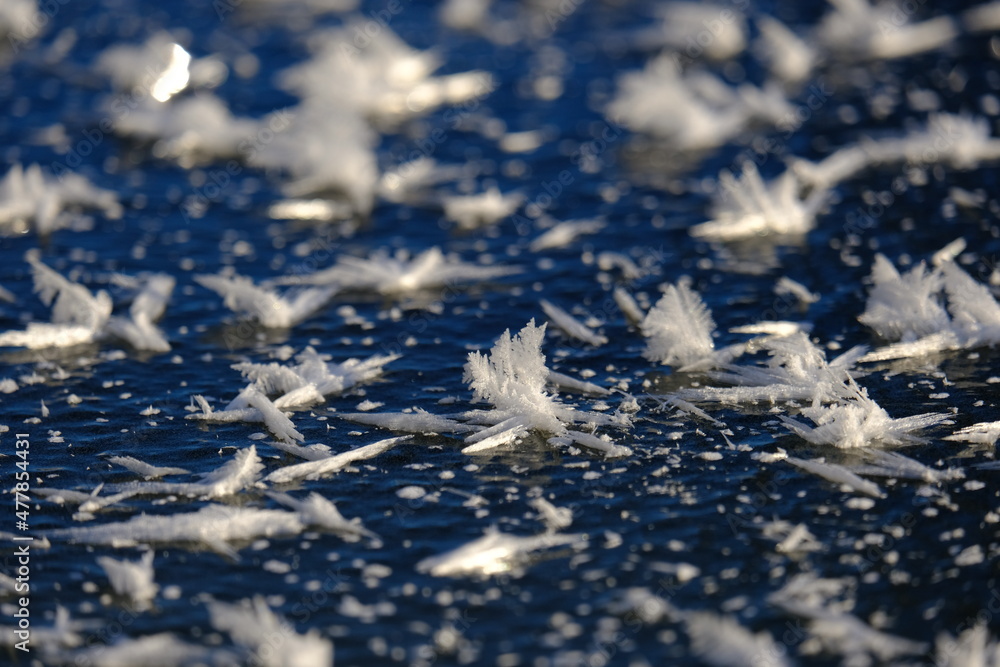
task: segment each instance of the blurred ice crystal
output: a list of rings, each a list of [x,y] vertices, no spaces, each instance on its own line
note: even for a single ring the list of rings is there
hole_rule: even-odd
[[[929,270],[922,264],[901,275],[884,256],[878,254],[872,272],[873,284],[865,311],[859,319],[892,344],[873,351],[862,358],[863,362],[923,356],[940,352],[1000,344],[1000,305],[987,286],[975,280],[953,261],[943,260],[939,266]]]
[[[769,85],[761,89],[746,83],[734,88],[708,72],[700,70],[682,71],[677,61],[669,56],[661,56],[650,61],[642,72],[629,72],[619,78],[617,95],[607,109],[608,117],[624,124],[631,130],[649,134],[666,141],[674,148],[681,151],[694,151],[712,149],[725,144],[756,124],[773,125],[795,114],[779,85]]]
[[[9,46],[16,55],[22,44],[31,40],[38,36],[48,21],[39,10],[36,0],[3,0],[0,4],[0,39],[5,48]]]
[[[761,34],[758,49],[772,74],[779,80],[788,84],[799,84],[807,79],[816,65],[818,54],[815,48],[780,21],[770,16],[763,15],[758,17],[756,22]]]
[[[458,258],[446,255],[436,246],[412,256],[403,249],[392,255],[383,250],[374,252],[367,258],[343,256],[332,266],[314,273],[282,278],[277,282],[288,284],[336,285],[343,291],[357,291],[372,292],[385,295],[401,295],[424,290],[455,286],[462,283],[475,283],[520,272],[518,267],[481,265],[463,262]]]
[[[827,191],[817,187],[804,199],[801,194],[803,187],[793,172],[787,171],[768,185],[764,183],[755,165],[749,161],[744,163],[742,176],[736,179],[730,171],[724,171],[719,178],[721,187],[713,207],[714,220],[693,226],[689,231],[693,237],[715,240],[733,240],[770,235],[803,235],[815,227],[815,217],[827,199]]]
[[[109,78],[116,89],[123,91],[135,91],[142,96],[149,95],[158,102],[165,102],[189,87],[215,87],[222,83],[228,74],[227,67],[218,58],[212,57],[196,59],[167,32],[160,32],[153,35],[142,45],[123,44],[110,47],[101,54],[95,64],[95,70]]]
[[[138,605],[140,609],[148,607],[149,603],[155,596],[159,588],[153,581],[154,573],[152,565],[154,555],[153,551],[147,551],[137,562],[117,560],[109,557],[101,557],[96,560],[107,574],[112,586],[117,594],[128,597]]]
[[[94,186],[83,176],[67,171],[54,175],[45,174],[39,165],[34,164],[25,169],[17,162],[8,171],[0,183],[0,234],[9,235],[21,233],[32,230],[42,236],[71,225],[76,217],[71,212],[80,209],[98,209],[110,218],[119,218],[122,212],[117,193]]]
[[[721,616],[708,612],[688,613],[685,619],[686,627],[692,643],[692,650],[706,664],[715,667],[789,667],[792,663],[786,660],[784,646],[776,644],[772,636],[767,631],[754,634],[730,617]]]
[[[910,23],[908,19],[912,11],[903,11],[892,3],[871,4],[868,0],[831,0],[832,9],[822,19],[816,31],[816,37],[821,47],[835,58],[850,61],[892,59],[910,56],[936,49],[946,45],[959,35],[954,19],[944,16],[917,23]]]
[[[155,157],[177,159],[184,166],[190,167],[207,160],[222,158],[251,158],[258,149],[255,139],[262,128],[276,125],[287,126],[287,116],[273,115],[261,120],[234,117],[224,102],[213,94],[204,91],[193,96],[167,103],[148,101],[121,118],[115,125],[116,132],[123,136],[142,141],[154,142],[153,151]]]
[[[961,170],[975,169],[982,162],[1000,160],[1000,140],[992,136],[988,119],[966,114],[959,115],[941,112],[930,114],[925,124],[901,136],[869,139],[838,149],[822,160],[815,163],[799,159],[793,160],[793,170],[804,183],[820,188],[829,188],[856,176],[866,169],[902,165],[944,165]]]
[[[293,327],[312,315],[326,304],[336,291],[336,287],[293,288],[282,294],[272,288],[255,285],[251,279],[242,276],[200,275],[195,277],[196,282],[222,296],[226,307],[236,313],[252,318],[264,327],[285,328]]]
[[[262,596],[256,596],[252,599],[232,604],[215,601],[208,603],[212,627],[229,634],[237,645],[243,647],[252,657],[252,662],[263,667],[327,667],[333,664],[333,644],[327,639],[323,639],[317,630],[311,630],[304,635],[296,633],[293,627],[271,610]]]
[[[468,72],[436,77],[431,75],[442,63],[441,56],[431,51],[422,52],[411,48],[386,26],[369,38],[363,49],[355,45],[357,31],[364,31],[364,23],[356,22],[344,27],[315,33],[309,43],[314,54],[312,59],[283,72],[279,80],[285,89],[300,96],[305,103],[349,109],[377,122],[394,123],[400,120],[430,112],[442,104],[454,104],[481,97],[493,90],[494,82],[487,72]]]
[[[258,18],[270,20],[292,17],[293,18],[308,17],[308,19],[330,13],[345,13],[356,9],[358,5],[358,0],[242,0],[218,5],[225,10],[232,11],[239,9],[249,18]],[[223,12],[219,16],[226,16]]]
[[[635,38],[637,44],[647,50],[669,49],[694,60],[704,56],[712,60],[726,60],[737,56],[745,49],[747,41],[747,28],[745,14],[724,4],[709,4],[693,2],[668,2],[655,6],[660,21],[659,25],[638,32]]]
[[[328,193],[343,196],[358,214],[367,215],[373,207],[379,176],[374,147],[377,142],[377,135],[356,111],[339,105],[325,105],[320,102],[307,102],[294,109],[294,117],[288,126],[280,132],[275,133],[271,141],[255,146],[249,157],[249,162],[255,166],[279,170],[287,176],[281,191],[287,196],[300,197]]]
[[[586,535],[549,532],[536,536],[520,536],[502,533],[494,528],[486,531],[483,536],[451,551],[437,556],[429,557],[417,563],[417,570],[436,576],[475,576],[482,577],[512,572],[516,575],[530,560],[532,553],[561,546],[586,545],[587,539]]]
[[[442,199],[445,218],[456,223],[461,230],[472,230],[479,227],[491,225],[511,215],[518,209],[524,198],[520,193],[514,193],[502,194],[496,187],[491,187],[485,192],[475,195],[463,195],[447,196]]]
[[[28,260],[32,267],[36,292],[44,304],[52,307],[51,323],[30,323],[25,331],[8,331],[0,334],[0,346],[12,346],[36,349],[51,347],[67,347],[95,341],[101,336],[112,310],[111,297],[103,289],[93,294],[84,286],[68,280],[35,258],[29,256]]]

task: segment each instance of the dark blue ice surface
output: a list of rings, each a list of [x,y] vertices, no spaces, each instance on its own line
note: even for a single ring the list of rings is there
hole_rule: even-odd
[[[337,664],[699,665],[681,622],[622,611],[630,589],[644,589],[682,610],[731,614],[752,631],[768,631],[795,662],[841,664],[806,637],[803,623],[770,605],[767,597],[799,572],[852,580],[855,616],[892,634],[928,643],[928,653],[905,664],[932,664],[935,635],[956,635],[979,620],[1000,633],[998,472],[973,467],[993,459],[993,449],[941,440],[958,427],[997,419],[999,362],[992,348],[874,367],[862,383],[891,416],[951,411],[953,423],[928,430],[929,443],[905,451],[925,465],[963,467],[967,476],[922,495],[918,482],[880,480],[888,496],[869,505],[850,502],[856,495],[793,467],[752,460],[752,452],[785,449],[799,456],[846,460],[847,454],[809,445],[780,427],[770,405],[712,410],[733,432],[726,437],[712,423],[660,409],[652,396],[692,382],[642,358],[643,341],[610,299],[614,286],[656,297],[658,285],[689,276],[713,313],[723,345],[745,339],[728,328],[768,318],[813,322],[812,337],[847,347],[878,342],[859,322],[874,254],[921,259],[961,236],[977,259],[966,270],[985,281],[1000,258],[996,168],[929,168],[926,185],[908,187],[857,235],[844,230],[875,193],[891,192],[900,170],[873,170],[842,185],[815,229],[799,241],[717,245],[691,239],[686,228],[708,218],[707,184],[747,155],[747,142],[737,142],[687,163],[654,142],[609,124],[602,113],[620,72],[641,68],[651,54],[638,51],[629,36],[656,16],[652,1],[583,2],[552,34],[502,45],[440,26],[434,5],[407,1],[390,28],[414,48],[441,50],[445,74],[476,68],[492,71],[499,85],[470,116],[498,119],[511,131],[543,129],[549,139],[536,153],[506,154],[474,124],[454,129],[442,109],[381,137],[379,161],[390,166],[438,126],[447,133],[431,154],[439,163],[478,164],[477,184],[522,191],[530,202],[551,191],[565,169],[572,178],[545,211],[557,220],[603,217],[606,227],[561,249],[531,254],[526,246],[539,233],[523,210],[486,233],[458,234],[435,205],[377,203],[370,217],[347,237],[335,227],[271,221],[266,207],[280,198],[280,176],[245,166],[226,176],[224,162],[184,168],[112,135],[95,136],[111,88],[90,69],[97,53],[118,42],[141,42],[160,29],[185,30],[193,55],[257,56],[260,71],[249,79],[232,76],[216,91],[236,115],[258,117],[297,102],[275,85],[275,73],[307,58],[307,29],[342,22],[335,14],[302,23],[251,20],[238,10],[221,18],[212,3],[110,0],[59,4],[44,32],[0,72],[0,144],[3,164],[72,164],[98,186],[119,192],[125,214],[117,221],[95,214],[93,230],[0,238],[0,281],[18,300],[0,304],[0,330],[49,317],[33,292],[26,252],[39,248],[42,261],[93,289],[107,288],[114,273],[168,272],[179,280],[162,325],[174,349],[166,354],[139,353],[113,343],[67,351],[3,351],[0,376],[16,378],[36,372],[46,380],[0,397],[2,489],[13,489],[14,432],[30,432],[33,485],[84,490],[137,477],[105,460],[116,454],[205,473],[255,443],[270,471],[293,459],[250,435],[265,431],[260,424],[201,424],[183,419],[194,393],[223,405],[246,385],[232,363],[267,360],[276,346],[314,347],[338,360],[392,351],[413,336],[383,377],[293,416],[307,443],[326,443],[337,453],[391,435],[337,418],[368,398],[392,412],[416,406],[443,415],[475,407],[461,375],[469,350],[488,349],[502,332],[543,317],[539,299],[595,313],[609,342],[597,349],[571,342],[551,328],[544,348],[551,366],[571,375],[589,368],[604,387],[625,379],[642,407],[632,431],[612,434],[635,453],[620,460],[553,447],[534,435],[516,447],[468,457],[456,437],[420,436],[349,471],[283,489],[299,497],[316,490],[382,538],[382,548],[318,532],[239,549],[239,560],[185,544],[156,549],[156,582],[181,594],[157,597],[151,610],[132,613],[111,591],[97,557],[138,558],[138,549],[81,546],[58,538],[32,555],[32,627],[52,625],[58,606],[86,625],[83,635],[94,645],[168,631],[198,645],[229,642],[209,626],[206,597],[232,602],[260,594],[301,633],[313,628],[334,641]],[[345,296],[291,331],[245,331],[217,297],[192,279],[227,267],[260,281],[344,254],[364,255],[381,248],[421,251],[437,244],[472,261],[485,252],[523,272],[424,301]],[[765,176],[781,173],[789,156],[817,159],[865,134],[882,137],[926,117],[906,107],[906,90],[934,90],[944,111],[981,113],[982,98],[1000,92],[999,37],[965,35],[946,50],[871,66],[870,86],[845,86],[791,136],[772,130],[782,149],[762,162]],[[542,531],[528,501],[539,495],[573,511],[572,531],[589,535],[586,549],[547,552],[515,576],[438,578],[416,572],[415,563],[475,539],[491,526],[523,536]],[[103,511],[90,524],[199,509],[206,501],[139,497]],[[759,526],[774,519],[807,526],[824,548],[807,554],[778,554]],[[36,498],[30,524],[36,534],[75,525],[72,508]],[[648,271],[638,280],[598,272],[592,256],[605,249],[623,252]],[[773,284],[787,274],[823,296],[805,312],[774,296]],[[553,101],[536,98],[531,85],[557,49],[565,91]],[[747,12],[774,14],[792,25],[813,23],[824,8],[768,1]],[[955,187],[988,196],[980,209],[944,206]],[[581,171],[573,151],[599,140],[597,170]],[[279,507],[261,491],[245,492],[222,502],[257,507]],[[760,66],[746,53],[729,75],[761,81]],[[531,13],[532,3],[498,2],[492,10],[515,20]],[[345,323],[337,308],[347,303],[377,326],[369,330]],[[920,4],[920,18],[956,12],[961,2]],[[870,112],[879,93],[904,99],[886,116]],[[39,137],[57,124],[69,139],[61,152]],[[679,562],[698,566],[699,575],[683,582],[668,572]],[[956,555],[978,544],[985,556],[975,564],[957,565]],[[6,494],[1,528],[14,531],[13,495]],[[48,58],[58,40],[76,39],[63,58]],[[190,216],[186,207],[200,197],[209,199],[204,215]],[[420,500],[396,495],[408,485],[427,490]],[[857,123],[842,122],[844,104],[858,110]],[[471,494],[485,498],[484,512],[465,503]],[[385,3],[365,2],[362,13],[381,11]],[[31,661],[12,649],[1,660]],[[353,601],[371,608],[371,616],[355,613]]]

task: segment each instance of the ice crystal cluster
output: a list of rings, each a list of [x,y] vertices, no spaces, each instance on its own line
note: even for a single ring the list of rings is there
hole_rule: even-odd
[[[7,253],[0,290],[0,445],[31,440],[31,460],[12,445],[0,460],[26,474],[6,483],[12,505],[30,485],[33,665],[257,665],[302,667],[342,664],[686,664],[1000,667],[996,622],[972,607],[998,563],[996,355],[1000,332],[996,164],[1000,159],[995,67],[1000,2],[955,11],[922,3],[833,0],[813,10],[741,3],[448,0],[433,8],[392,1],[375,10],[351,0],[218,0],[210,22],[160,25],[168,11],[118,23],[104,6],[90,19],[65,3],[0,0],[0,67],[9,108],[0,129],[9,140],[0,187],[0,251]],[[5,615],[20,603],[19,579],[0,573]],[[6,622],[0,641],[17,656],[17,628]]]

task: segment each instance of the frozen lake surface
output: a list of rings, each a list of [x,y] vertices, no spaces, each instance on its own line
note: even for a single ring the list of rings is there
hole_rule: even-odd
[[[0,466],[4,503],[5,574],[16,577],[15,537],[30,535],[30,654],[16,648],[17,580],[0,580],[5,663],[57,665],[614,665],[1000,665],[1000,467],[995,463],[1000,375],[1000,201],[1000,10],[967,3],[755,3],[683,4],[636,0],[453,0],[441,5],[351,0],[46,3],[1,2],[6,60],[0,71],[0,288]],[[18,472],[29,471],[28,508],[16,508]]]

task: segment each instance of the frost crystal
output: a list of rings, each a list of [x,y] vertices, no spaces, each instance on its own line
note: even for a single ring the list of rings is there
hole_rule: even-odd
[[[263,422],[276,437],[284,442],[303,441],[305,437],[295,429],[294,425],[285,413],[281,410],[263,393],[252,383],[245,388],[223,410],[217,411],[212,408],[204,397],[199,395],[191,396],[202,411],[189,414],[184,418],[219,423],[244,422]]]
[[[170,351],[171,347],[163,333],[154,323],[162,317],[175,285],[175,278],[166,274],[144,275],[140,281],[119,276],[121,282],[134,286],[139,290],[131,304],[128,317],[120,316],[112,316],[107,323],[107,332],[111,335],[127,342],[135,349],[162,352]]]
[[[923,262],[906,273],[901,275],[884,255],[877,254],[872,271],[873,286],[870,292],[865,311],[858,319],[886,340],[910,342],[926,335],[944,330],[948,327],[948,315],[938,301],[937,296],[943,284],[943,279],[939,272],[928,270]]]
[[[771,402],[801,400],[818,401],[825,404],[851,394],[845,382],[852,366],[864,352],[864,348],[853,348],[828,363],[823,352],[802,332],[786,336],[769,336],[747,343],[750,350],[766,350],[770,356],[765,366],[724,365],[724,370],[709,373],[712,379],[736,386],[724,388],[712,387],[688,388],[676,393],[681,399],[730,403],[765,401]]]
[[[569,337],[579,340],[591,346],[598,347],[608,342],[606,337],[598,334],[564,310],[544,299],[539,302],[543,310],[550,321]]]
[[[37,163],[25,169],[18,163],[12,166],[0,183],[0,234],[11,235],[32,229],[43,236],[62,228],[71,226],[78,216],[67,214],[66,210],[97,209],[110,218],[119,218],[123,212],[115,192],[98,188],[82,176],[72,173],[62,173],[58,178],[46,175]]]
[[[485,192],[477,195],[460,195],[443,197],[442,202],[445,218],[456,223],[462,230],[470,230],[493,224],[513,214],[523,202],[523,196],[518,193],[501,194],[497,188],[491,188]]]
[[[108,557],[101,557],[97,559],[98,564],[105,570],[113,588],[117,594],[128,597],[142,608],[146,608],[158,591],[158,586],[153,582],[154,574],[152,564],[154,555],[152,551],[147,551],[138,562],[126,561],[121,561]]]
[[[519,574],[535,552],[560,546],[579,545],[587,544],[587,536],[579,534],[563,534],[551,532],[536,536],[525,537],[501,533],[494,528],[486,531],[483,536],[451,551],[437,556],[427,558],[417,563],[417,570],[436,576],[477,576],[481,577],[505,573]]]
[[[410,436],[402,436],[383,440],[338,454],[324,456],[302,463],[286,466],[272,472],[267,476],[266,481],[276,484],[286,483],[300,479],[317,479],[338,471],[356,461],[369,459],[382,453],[402,442],[409,440]]]
[[[548,374],[544,356],[541,351],[546,325],[536,326],[532,319],[517,335],[511,336],[509,330],[500,337],[488,355],[476,352],[470,353],[465,369],[464,381],[472,387],[474,400],[484,400],[492,403],[499,412],[507,416],[523,416],[526,422],[532,426],[551,433],[562,433],[565,428],[556,414],[560,407],[544,390]]]
[[[618,93],[608,108],[607,115],[635,131],[650,134],[667,141],[679,151],[694,151],[715,148],[732,140],[754,124],[772,124],[795,114],[780,88],[772,85],[762,89],[748,84],[733,88],[705,71],[683,72],[674,57],[665,55],[650,61],[643,71],[626,73],[618,81]]]
[[[783,235],[804,234],[814,228],[816,215],[825,202],[828,194],[826,190],[817,187],[805,200],[801,196],[802,185],[792,171],[787,171],[770,184],[765,184],[754,164],[749,161],[744,163],[742,176],[737,179],[729,170],[722,172],[719,179],[721,188],[713,209],[714,219],[691,227],[690,234],[695,237],[716,240],[732,240],[772,234]]]
[[[265,327],[282,328],[289,328],[303,321],[325,305],[336,292],[336,287],[294,288],[281,295],[272,288],[255,285],[251,279],[243,276],[200,275],[195,277],[196,282],[224,297],[224,305],[234,312],[254,319]]]
[[[893,420],[874,400],[869,398],[865,389],[859,388],[851,381],[851,395],[835,404],[828,406],[816,404],[800,412],[815,423],[816,427],[810,427],[795,419],[782,416],[781,420],[790,430],[811,443],[846,448],[863,447],[872,442],[894,445],[918,444],[923,440],[911,433],[933,425],[945,419],[947,415],[928,413]]]
[[[34,277],[34,290],[46,306],[52,306],[51,323],[30,323],[25,331],[10,331],[0,334],[0,346],[15,346],[36,349],[50,347],[66,347],[95,341],[100,335],[112,312],[112,303],[109,295],[103,289],[94,295],[85,287],[68,280],[36,259],[29,257]]]
[[[715,325],[711,315],[698,293],[691,289],[686,281],[681,281],[675,285],[667,285],[663,295],[642,321],[640,329],[648,341],[644,355],[648,360],[667,365],[679,366],[683,369],[695,365],[713,365],[724,356],[735,357],[735,352],[731,355],[718,355],[712,339]]]
[[[479,416],[496,426],[478,433],[466,439],[467,444],[479,446],[466,448],[467,453],[510,442],[522,429],[534,429],[558,436],[567,436],[578,444],[603,451],[610,456],[622,456],[632,452],[626,447],[612,444],[589,434],[567,429],[566,424],[586,422],[594,424],[614,424],[614,418],[599,413],[581,412],[564,405],[544,391],[549,374],[541,348],[546,325],[536,326],[533,319],[514,337],[507,330],[498,340],[488,355],[476,352],[470,353],[465,369],[464,380],[472,387],[474,400],[485,400],[493,404],[496,409],[491,413]]]
[[[259,537],[290,537],[298,535],[310,527],[325,528],[350,539],[357,539],[362,528],[354,522],[337,523],[329,512],[318,512],[313,502],[302,506],[302,512],[212,504],[193,512],[164,515],[137,515],[126,521],[85,527],[78,527],[51,531],[50,536],[87,544],[102,544],[120,547],[134,546],[145,543],[154,544],[193,544],[210,548],[235,559],[238,553],[228,542],[247,543]]]
[[[399,295],[463,283],[484,281],[518,272],[518,267],[490,266],[467,263],[453,257],[447,257],[438,247],[433,247],[411,258],[403,251],[398,251],[394,257],[385,252],[376,252],[368,258],[341,257],[334,266],[309,275],[289,276],[278,281],[288,284],[336,285],[343,291],[355,291],[372,292],[385,295]]]
[[[860,319],[886,338],[900,341],[869,353],[859,361],[866,362],[920,356],[941,352],[1000,344],[1000,306],[988,288],[975,280],[945,255],[940,267],[927,271],[922,264],[901,276],[886,258],[878,256],[872,275],[875,282],[865,312]],[[947,310],[940,304],[946,301]]]
[[[103,289],[94,295],[83,286],[66,279],[34,258],[28,257],[34,276],[35,290],[45,305],[52,305],[52,323],[30,323],[25,331],[12,331],[0,334],[0,345],[20,346],[35,349],[50,347],[64,347],[97,341],[109,337],[127,341],[134,349],[161,352],[170,351],[170,345],[154,322],[162,316],[174,285],[174,279],[164,274],[145,276],[141,279],[143,286],[133,301],[128,316],[111,316],[112,304],[109,296]],[[138,286],[140,281],[118,274],[118,282]]]
[[[310,345],[295,357],[295,364],[283,365],[276,362],[264,364],[246,362],[233,365],[233,369],[237,370],[254,383],[261,392],[271,395],[278,394],[279,398],[273,401],[278,408],[289,408],[315,401],[323,401],[327,395],[338,394],[354,386],[380,376],[385,365],[398,359],[399,355],[374,356],[364,360],[352,358],[340,363],[331,362],[329,355],[321,355]]]
[[[244,648],[250,655],[248,661],[263,667],[316,667],[332,665],[334,652],[332,643],[323,637],[314,629],[303,635],[296,633],[291,625],[279,617],[270,609],[262,596],[256,596],[251,600],[244,600],[236,605],[213,601],[208,604],[212,627],[217,630],[227,632],[232,638],[234,643]]]

